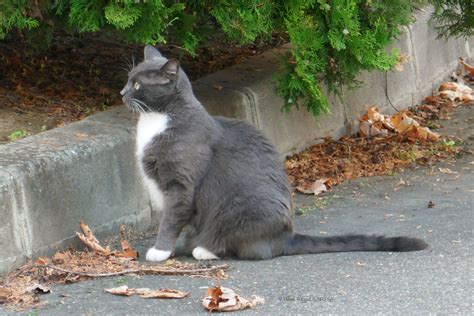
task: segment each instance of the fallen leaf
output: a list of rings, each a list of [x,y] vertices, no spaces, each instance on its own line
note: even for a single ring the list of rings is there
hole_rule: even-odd
[[[474,101],[474,96],[472,95],[473,89],[468,86],[462,83],[450,82],[446,82],[441,84],[436,95],[451,101],[458,101],[465,102]]]
[[[405,134],[409,140],[414,141],[418,140],[425,141],[436,141],[440,138],[438,134],[433,132],[426,127],[417,126],[413,126],[415,127],[410,128]]]
[[[319,179],[313,182],[310,187],[308,187],[301,185],[296,187],[296,190],[304,194],[311,194],[318,195],[328,190],[326,183],[330,180],[327,178],[323,178],[325,179]]]
[[[407,111],[400,111],[391,117],[391,122],[395,129],[398,133],[403,134],[408,131],[408,130],[414,126],[419,126],[418,122],[417,122],[407,115]]]
[[[374,106],[370,106],[367,110],[366,114],[360,119],[361,122],[359,126],[359,132],[364,136],[368,136],[387,135],[389,131],[393,131],[394,127],[391,123],[389,117],[379,113],[378,109]]]
[[[321,179],[317,180],[313,183],[311,188],[314,194],[314,195],[318,195],[322,193],[327,191],[328,189],[326,185],[326,181],[327,183],[329,179],[325,178],[323,179]]]
[[[388,131],[384,129],[381,129],[377,127],[373,124],[367,121],[362,121],[359,126],[359,131],[363,136],[368,137],[382,135],[388,135]]]
[[[190,293],[177,290],[170,289],[166,289],[154,290],[147,288],[130,288],[126,285],[115,288],[104,289],[107,292],[115,295],[124,296],[131,296],[136,294],[143,298],[150,298],[171,299],[180,299],[186,297],[190,295]]]
[[[5,287],[0,287],[0,304],[2,304],[8,301],[9,297],[12,295],[12,291],[11,289],[3,288]]]
[[[203,307],[210,311],[236,311],[256,307],[256,306],[264,303],[264,298],[257,296],[253,296],[253,299],[247,299],[242,297],[238,295],[231,289],[223,287],[217,286],[216,287],[208,288],[206,297],[203,299],[202,303]]]
[[[178,290],[168,289],[163,289],[161,290],[150,290],[143,292],[140,293],[136,292],[143,298],[152,298],[171,299],[180,299],[188,296],[191,294],[188,292],[183,292]]]
[[[410,57],[410,55],[406,53],[400,53],[397,57],[396,63],[394,66],[395,70],[399,72],[403,71],[403,65],[409,61]]]
[[[396,191],[398,191],[401,187],[405,186],[409,186],[411,184],[407,181],[404,181],[401,177],[399,181],[396,185],[394,189]]]
[[[465,62],[463,58],[461,56],[459,59],[460,64],[464,66],[464,71],[468,73],[468,75],[474,77],[474,67]]]
[[[76,234],[78,237],[87,247],[101,255],[106,256],[110,255],[111,253],[110,249],[102,247],[97,239],[93,234],[91,230],[87,224],[81,220],[80,223],[81,230],[83,231],[83,234],[76,232]]]
[[[39,258],[35,260],[35,264],[40,265],[47,265],[48,263],[48,259],[47,259],[43,257],[39,257]]]
[[[407,111],[401,111],[396,114],[392,116],[390,120],[394,127],[397,132],[402,135],[405,135],[409,140],[414,141],[418,140],[427,141],[435,141],[439,139],[439,135],[433,132],[426,127],[421,127],[419,123],[415,120],[407,115]]]
[[[93,235],[92,231],[88,225],[82,220],[80,220],[80,227],[83,232],[84,236],[88,238],[95,243],[99,244],[99,242],[95,236]]]
[[[447,90],[454,91],[458,90],[458,87],[457,83],[453,82],[443,82],[445,83],[441,83],[438,89],[438,91],[445,91]]]
[[[89,135],[85,133],[75,133],[74,136],[79,139],[82,140],[86,139]]]
[[[51,289],[48,287],[44,285],[40,284],[35,284],[28,286],[26,289],[26,291],[34,294],[46,294],[51,293]]]
[[[450,174],[458,174],[458,172],[453,171],[448,168],[440,168],[442,167],[438,168],[441,173]]]
[[[63,264],[66,258],[66,254],[62,252],[57,252],[53,257],[52,259],[53,263],[58,264]]]
[[[133,249],[128,242],[129,241],[123,240],[121,241],[122,251],[123,252],[118,252],[114,254],[118,257],[120,257],[129,258],[136,261],[139,256],[139,252]]]
[[[127,285],[123,285],[123,286],[112,288],[105,289],[105,291],[111,294],[122,296],[130,296],[134,294],[136,294],[135,293],[134,289],[129,289]]]

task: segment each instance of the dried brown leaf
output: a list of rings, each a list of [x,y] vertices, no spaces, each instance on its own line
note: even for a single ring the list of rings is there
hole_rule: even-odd
[[[254,295],[252,299],[247,299],[240,296],[235,293],[232,289],[218,286],[214,287],[208,288],[206,297],[203,299],[202,303],[203,307],[210,311],[236,311],[256,307],[256,306],[264,303],[264,299],[260,297]]]
[[[13,294],[13,293],[12,289],[8,288],[0,287],[0,304],[3,304],[8,301],[8,300]]]
[[[95,236],[93,235],[92,231],[88,225],[82,220],[80,220],[80,227],[85,237],[86,237],[92,241],[93,242],[99,244],[99,242]]]
[[[79,139],[82,140],[86,139],[90,136],[88,134],[84,133],[83,133],[77,132],[79,133],[75,133],[74,136]]]
[[[78,237],[87,247],[104,256],[108,256],[112,253],[111,252],[109,248],[104,248],[104,247],[100,245],[100,243],[97,238],[93,235],[92,231],[88,225],[82,220],[80,222],[80,227],[83,232],[82,234],[77,232],[75,233]]]
[[[162,289],[158,290],[150,290],[140,293],[136,293],[138,294],[143,298],[151,298],[170,299],[179,299],[184,298],[190,295],[190,293],[177,290],[169,289]]]
[[[105,289],[105,291],[111,294],[122,296],[130,296],[134,294],[135,294],[135,292],[133,288],[132,289],[127,286],[128,285],[123,285],[123,286],[112,288]]]
[[[314,194],[314,195],[318,195],[322,193],[327,191],[328,189],[326,185],[329,179],[325,178],[317,180],[313,183],[311,188]]]
[[[461,57],[459,60],[460,64],[464,66],[464,70],[469,76],[474,77],[474,67],[469,64],[465,62],[465,60]]]
[[[440,168],[442,167],[438,168],[441,173],[450,174],[457,174],[459,173],[451,170],[452,169],[446,168]]]
[[[84,234],[78,233],[76,232],[77,237],[89,248],[97,253],[102,255],[105,256],[109,256],[111,252],[110,251],[109,249],[105,248],[104,248],[98,243],[97,243],[83,235]]]
[[[139,256],[139,252],[133,249],[126,239],[121,241],[122,252],[119,252],[115,253],[115,256],[120,257],[129,258],[136,261]]]
[[[63,264],[67,258],[67,255],[63,252],[56,252],[52,259],[53,263],[58,264]]]
[[[147,288],[130,288],[126,285],[115,288],[104,289],[107,292],[115,295],[124,296],[131,296],[136,294],[143,298],[149,298],[170,299],[179,299],[184,298],[190,295],[190,293],[177,290],[170,289],[166,289],[154,290]]]
[[[403,71],[404,64],[408,62],[410,58],[410,55],[406,53],[400,53],[397,57],[397,59],[394,67],[396,71],[400,72]]]
[[[35,260],[35,264],[40,265],[45,265],[49,263],[47,258],[41,257],[40,257]]]
[[[41,284],[36,283],[31,285],[26,288],[26,291],[35,294],[46,294],[51,293],[51,289],[50,288],[46,286]]]

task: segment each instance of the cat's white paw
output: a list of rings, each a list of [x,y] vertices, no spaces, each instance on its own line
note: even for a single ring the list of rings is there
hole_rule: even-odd
[[[173,251],[159,250],[155,248],[150,248],[147,252],[146,256],[146,260],[149,261],[153,261],[155,262],[167,260],[170,257]]]
[[[202,247],[197,247],[193,249],[192,253],[193,257],[197,260],[207,260],[218,259],[220,258],[206,249]]]

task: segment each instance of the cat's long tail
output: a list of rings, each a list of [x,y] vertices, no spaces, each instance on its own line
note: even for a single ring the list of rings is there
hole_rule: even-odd
[[[298,234],[294,234],[287,237],[283,249],[283,255],[290,255],[307,254],[331,252],[366,251],[387,251],[398,252],[422,250],[428,247],[427,243],[420,239],[408,237],[389,237],[381,236],[359,235],[350,235],[327,237],[318,237]]]

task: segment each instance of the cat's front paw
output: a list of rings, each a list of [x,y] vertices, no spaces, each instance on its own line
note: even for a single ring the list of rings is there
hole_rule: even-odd
[[[146,256],[146,260],[155,262],[167,260],[171,255],[173,251],[159,250],[155,248],[150,248],[147,252]]]

